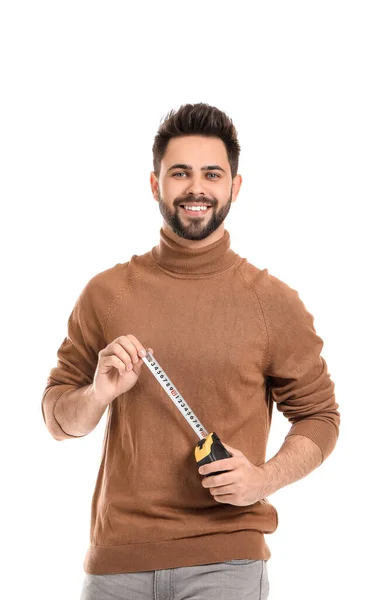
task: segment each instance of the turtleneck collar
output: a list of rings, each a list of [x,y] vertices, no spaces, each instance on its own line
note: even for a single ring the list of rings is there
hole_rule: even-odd
[[[162,226],[160,232],[160,243],[151,250],[152,256],[156,263],[162,268],[177,274],[186,275],[211,275],[225,270],[231,267],[235,262],[238,256],[230,247],[230,235],[228,230],[224,230],[224,235],[217,241],[205,247],[197,248],[188,248],[179,244],[168,236]]]

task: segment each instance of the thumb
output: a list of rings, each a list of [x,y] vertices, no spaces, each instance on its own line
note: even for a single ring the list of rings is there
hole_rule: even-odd
[[[133,368],[135,372],[139,374],[141,370],[144,360],[145,357],[142,358],[141,357],[137,363],[133,363]],[[147,350],[152,353],[153,353],[153,349],[152,348],[148,348]]]
[[[222,444],[231,454],[235,456],[243,454],[241,452],[241,451],[227,444],[222,441],[221,442]]]

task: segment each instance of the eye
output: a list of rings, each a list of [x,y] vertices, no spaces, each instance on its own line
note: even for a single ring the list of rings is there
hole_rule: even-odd
[[[212,172],[210,172],[206,174],[209,175],[214,175],[214,177],[209,177],[215,179],[215,178],[219,178],[221,177],[217,174]],[[188,173],[182,172],[176,172],[171,176],[174,177],[178,175],[185,175]],[[176,177],[179,178],[181,177]]]

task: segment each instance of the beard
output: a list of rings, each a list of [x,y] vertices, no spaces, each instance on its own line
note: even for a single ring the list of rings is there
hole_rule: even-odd
[[[161,214],[165,221],[177,236],[190,240],[201,240],[206,238],[217,229],[222,224],[229,212],[232,202],[232,187],[231,189],[230,196],[224,206],[220,209],[216,211],[216,206],[211,199],[201,196],[197,198],[191,195],[187,198],[181,197],[176,198],[174,202],[174,210],[169,209],[158,190],[158,195],[159,207]],[[200,202],[207,203],[211,206],[209,218],[207,215],[200,218],[193,218],[185,224],[179,216],[180,207],[178,206],[185,201],[187,205],[190,202]]]

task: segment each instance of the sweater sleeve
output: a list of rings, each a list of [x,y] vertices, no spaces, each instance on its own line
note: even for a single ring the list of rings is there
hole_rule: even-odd
[[[267,328],[268,342],[264,371],[270,396],[276,402],[278,410],[282,412],[292,425],[286,437],[297,434],[308,437],[322,449],[322,463],[334,449],[339,434],[340,416],[334,394],[335,384],[331,379],[325,359],[321,355],[323,341],[316,333],[314,326],[314,317],[306,308],[299,296],[298,292],[277,278],[269,274],[265,268],[263,293],[259,296]]]
[[[101,320],[98,315],[97,301],[98,293],[98,286],[93,278],[87,284],[76,301],[68,320],[68,332],[57,352],[57,366],[51,369],[43,394],[41,406],[44,420],[49,431],[55,439],[60,440],[85,436],[76,436],[66,433],[61,427],[55,416],[55,406],[59,398],[63,395],[69,394],[72,390],[92,384],[98,360],[98,352],[106,346]]]

